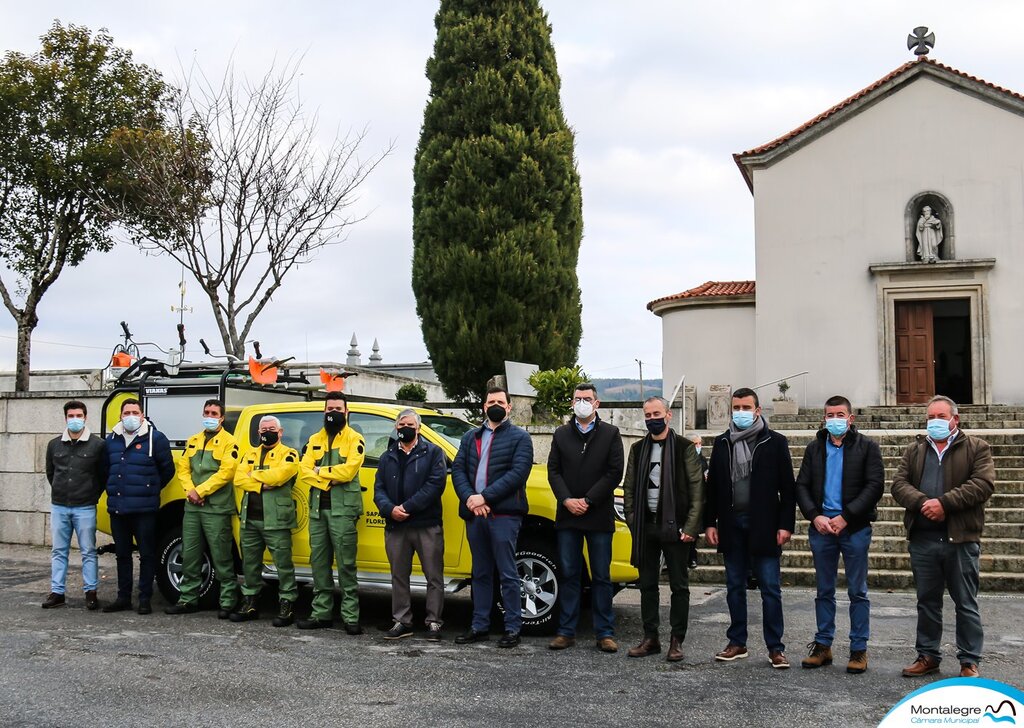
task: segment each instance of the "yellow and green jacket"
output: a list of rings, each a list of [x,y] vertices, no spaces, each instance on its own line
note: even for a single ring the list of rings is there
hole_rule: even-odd
[[[320,504],[320,492],[332,489],[332,507],[340,494],[343,510],[333,506],[331,512],[335,514],[357,515],[362,512],[362,499],[358,476],[365,458],[365,443],[361,434],[350,426],[346,426],[331,440],[324,428],[311,435],[305,447],[301,462],[300,476],[310,489],[310,518],[319,518]],[[314,472],[314,468],[319,468],[319,472]]]
[[[191,437],[186,443],[183,454],[176,462],[176,474],[178,481],[186,495],[194,488],[205,501],[202,506],[185,501],[185,509],[206,513],[223,515],[236,513],[234,493],[232,485],[238,461],[238,446],[233,436],[222,428],[211,437],[207,438],[207,433],[201,432]]]
[[[243,492],[239,511],[242,528],[246,525],[248,501],[252,494],[262,493],[264,512],[264,529],[297,529],[296,507],[291,493],[297,477],[299,465],[299,455],[295,450],[280,442],[268,450],[259,445],[242,456],[235,474],[234,484]]]

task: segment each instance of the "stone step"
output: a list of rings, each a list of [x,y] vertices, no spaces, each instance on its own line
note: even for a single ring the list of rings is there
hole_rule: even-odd
[[[996,492],[988,501],[986,507],[986,513],[989,508],[1016,509],[1024,511],[1024,493],[1016,492],[1005,492],[1001,491],[997,482]],[[889,507],[898,505],[889,492],[889,482],[886,486],[886,491],[878,505],[881,508]]]
[[[911,590],[915,587],[913,577],[909,570],[869,569],[868,576],[869,588],[883,590]],[[999,572],[985,571],[983,567],[980,577],[980,588],[982,592],[1006,591],[1011,592],[1024,592],[1024,574],[1011,572]],[[816,583],[814,568],[799,568],[786,566],[786,561],[783,557],[782,582],[784,586],[795,586],[814,587]],[[724,567],[718,564],[703,563],[697,568],[689,572],[690,582],[694,584],[725,584]],[[845,589],[846,584],[843,569],[839,568],[837,585]],[[747,599],[757,599],[756,595],[750,594]],[[808,595],[809,601],[814,598]]]
[[[1024,573],[1024,555],[1016,554],[994,554],[986,553],[983,547],[980,559],[982,573],[997,571],[1011,573]],[[882,553],[870,552],[869,557],[869,571],[876,569],[910,572],[910,554],[905,549],[900,553]],[[813,557],[809,550],[798,550],[787,547],[783,552],[782,561],[783,568],[800,568],[813,569]],[[698,547],[698,564],[720,564],[722,557],[710,549]]]
[[[908,554],[908,542],[904,535],[892,536],[883,536],[873,533],[870,551],[871,555],[896,554]],[[984,538],[982,545],[982,552],[992,555],[1011,556],[1021,556],[1021,544],[1018,538]],[[788,550],[810,553],[809,540],[807,534],[795,534],[791,541],[791,547],[787,546]]]
[[[1024,510],[1017,508],[1001,508],[994,507],[985,509],[985,522],[1018,524],[1024,522]],[[902,522],[905,509],[897,506],[879,506],[878,515],[880,521]]]
[[[1017,523],[1001,523],[986,521],[983,533],[983,545],[988,538],[1018,540],[1017,545],[1018,550],[1023,549],[1019,539],[1024,539],[1024,521]],[[875,521],[872,525],[873,537],[897,537],[906,540],[906,533],[902,519],[898,521]],[[810,523],[798,514],[795,534],[805,535],[811,527]]]

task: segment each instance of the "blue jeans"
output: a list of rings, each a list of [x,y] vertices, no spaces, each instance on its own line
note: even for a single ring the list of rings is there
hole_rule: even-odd
[[[152,596],[156,562],[156,534],[157,512],[131,514],[110,514],[110,525],[115,544],[118,583],[117,590],[117,599],[131,601],[133,581],[133,539],[139,550],[139,570],[138,593],[140,602],[149,602]]]
[[[521,630],[521,583],[516,564],[515,551],[522,518],[518,516],[494,516],[486,518],[472,517],[467,522],[467,536],[472,555],[473,605],[472,630],[486,632],[490,627],[490,616],[493,605],[494,571],[498,572],[504,616],[505,631],[517,633]]]
[[[839,557],[842,553],[848,586],[850,625],[850,651],[866,650],[869,637],[870,605],[867,590],[868,553],[872,537],[872,527],[865,527],[852,534],[845,530],[838,536],[821,534],[811,524],[809,532],[809,544],[812,552],[816,574],[817,590],[815,605],[817,631],[814,640],[819,644],[831,646],[835,635],[836,600],[835,596]]]
[[[736,514],[736,542],[728,545],[729,551],[724,554],[727,589],[727,600],[731,622],[727,632],[729,644],[746,647],[747,641],[747,606],[746,589],[748,572],[752,570],[759,581],[762,604],[762,616],[764,640],[769,651],[784,651],[783,635],[784,625],[781,592],[780,558],[773,556],[754,556],[750,555],[749,523],[747,514]]]
[[[612,608],[613,591],[610,576],[610,567],[613,532],[582,531],[570,528],[556,530],[560,566],[562,573],[562,579],[559,596],[560,612],[558,634],[570,637],[575,636],[580,610],[581,581],[583,566],[583,544],[586,539],[590,563],[592,612],[595,637],[599,639],[614,636],[614,614]]]
[[[66,581],[72,532],[76,535],[81,553],[83,584],[84,592],[97,590],[98,575],[96,541],[96,531],[97,519],[95,506],[83,506],[71,507],[52,504],[51,509],[51,533],[52,541],[51,564],[51,593],[64,594]]]

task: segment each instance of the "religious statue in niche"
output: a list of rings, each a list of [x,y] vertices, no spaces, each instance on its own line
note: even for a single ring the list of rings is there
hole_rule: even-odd
[[[939,261],[939,247],[943,239],[942,221],[933,214],[932,206],[924,205],[916,226],[916,238],[918,243],[917,254],[922,262],[934,263]]]

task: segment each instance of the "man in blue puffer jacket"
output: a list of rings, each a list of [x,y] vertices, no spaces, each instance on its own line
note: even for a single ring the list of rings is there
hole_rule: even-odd
[[[505,626],[504,635],[498,643],[498,647],[509,648],[519,645],[521,624],[521,584],[516,565],[515,556],[518,534],[528,507],[525,488],[533,463],[533,447],[529,434],[522,428],[512,425],[508,418],[511,411],[507,389],[492,386],[488,391],[484,405],[486,424],[464,435],[452,467],[453,486],[460,501],[460,516],[467,521],[467,536],[472,554],[473,616],[470,630],[456,639],[457,644],[488,640],[492,605],[493,573],[496,567],[499,574]]]
[[[130,609],[133,575],[133,540],[137,544],[140,556],[137,613],[150,614],[156,558],[156,526],[162,488],[173,478],[175,470],[168,439],[145,419],[139,400],[130,398],[122,401],[120,422],[113,427],[107,441],[110,468],[106,488],[108,509],[115,546],[118,582],[117,599],[103,608],[103,612],[115,612]]]

